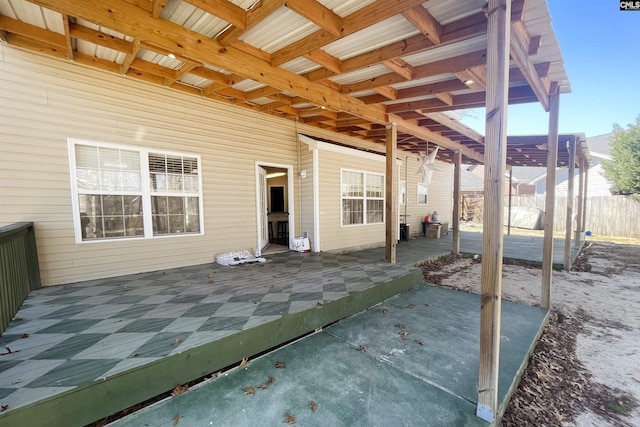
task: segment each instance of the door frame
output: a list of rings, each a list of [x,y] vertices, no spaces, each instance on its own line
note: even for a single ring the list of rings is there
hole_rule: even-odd
[[[262,161],[255,161],[255,186],[256,204],[255,208],[256,214],[256,246],[260,253],[264,246],[260,234],[260,223],[261,219],[258,211],[260,203],[260,197],[259,168],[271,167],[283,169],[287,170],[287,186],[286,190],[287,196],[288,212],[289,248],[291,249],[291,244],[293,236],[295,236],[295,220],[294,186],[293,165],[284,164]],[[265,188],[265,192],[268,190],[268,184]]]

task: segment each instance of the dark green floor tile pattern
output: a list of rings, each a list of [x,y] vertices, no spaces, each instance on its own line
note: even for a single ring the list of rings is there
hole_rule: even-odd
[[[44,288],[31,293],[0,340],[0,366],[0,404],[8,405],[10,411],[45,397],[121,373],[140,363],[150,363],[166,356],[183,352],[203,344],[283,316],[348,296],[349,292],[360,291],[404,276],[410,271],[410,267],[381,263],[370,265],[356,257],[344,254],[317,254],[289,252],[270,256],[268,263],[226,267],[215,264],[193,266]]]

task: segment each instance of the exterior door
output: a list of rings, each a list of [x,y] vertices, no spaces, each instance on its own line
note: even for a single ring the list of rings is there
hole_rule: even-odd
[[[267,173],[265,169],[261,167],[258,167],[258,199],[257,214],[259,221],[258,237],[259,237],[258,245],[261,250],[269,243],[268,223],[267,196],[267,179],[266,177]]]

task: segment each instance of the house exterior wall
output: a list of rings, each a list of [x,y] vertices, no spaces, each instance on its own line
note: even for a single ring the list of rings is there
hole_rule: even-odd
[[[354,249],[378,246],[385,241],[385,223],[376,224],[341,226],[341,172],[343,168],[357,171],[384,174],[385,168],[384,156],[379,156],[382,161],[374,161],[354,156],[346,157],[342,154],[328,151],[318,150],[318,170],[320,185],[319,191],[321,250],[328,251],[342,249]]]
[[[611,195],[611,183],[605,178],[602,166],[599,162],[595,162],[588,170],[587,197],[606,196]],[[562,195],[566,196],[568,189],[568,168],[559,168],[556,172],[556,195]],[[546,180],[543,176],[536,184],[536,194],[545,194],[546,190]],[[576,167],[574,178],[574,194],[577,194],[578,188],[578,183],[579,169]]]
[[[385,223],[379,224],[353,225],[343,226],[341,220],[341,199],[340,190],[342,169],[381,174],[385,174],[385,158],[381,156],[365,156],[354,150],[349,150],[354,154],[348,155],[320,149],[310,149],[318,158],[317,171],[319,182],[318,196],[320,209],[318,214],[321,238],[320,249],[324,251],[349,250],[379,246],[385,243]],[[421,179],[421,174],[417,173],[421,164],[421,159],[417,154],[401,152],[398,156],[399,160],[398,175],[399,180],[405,180],[407,184],[407,206],[399,204],[398,211],[399,215],[406,215],[406,221],[409,225],[410,235],[414,237],[421,235],[423,217],[438,210],[440,222],[452,222],[452,190],[453,168],[448,164],[437,162],[440,170],[434,172],[428,191],[428,204],[417,204],[418,183]]]
[[[314,199],[316,192],[314,187],[315,177],[315,171],[313,165],[313,151],[309,150],[307,145],[301,143],[300,152],[300,168],[306,176],[297,178],[297,182],[300,187],[300,213],[301,223],[300,230],[297,237],[304,237],[304,233],[306,232],[312,248],[318,249],[315,245],[317,237],[315,233],[314,225],[315,219]]]
[[[416,155],[406,157],[403,167],[399,169],[399,175],[400,179],[406,179],[407,183],[407,223],[410,227],[410,235],[414,236],[422,234],[422,221],[427,214],[431,215],[434,211],[438,211],[438,217],[440,222],[449,222],[450,227],[452,223],[453,195],[453,165],[436,161],[439,171],[434,171],[430,184],[428,186],[428,199],[426,205],[418,204],[417,199],[418,184],[421,180],[421,175],[417,173],[422,161]],[[404,214],[404,207],[401,207],[401,214]]]
[[[0,46],[0,100],[2,107],[0,111],[0,173],[1,225],[28,220],[34,222],[43,284],[49,285],[165,268],[212,262],[214,254],[242,248],[254,248],[257,244],[255,163],[260,162],[296,165],[296,145],[294,123],[260,113],[206,100],[124,78],[101,73]],[[197,154],[201,156],[204,210],[204,234],[161,238],[75,243],[67,138],[73,138]]]
[[[373,164],[356,157],[320,152],[315,154],[304,147],[298,152],[297,132],[359,145],[362,141],[276,117],[129,79],[36,55],[0,45],[0,226],[23,221],[34,221],[43,286],[212,262],[216,253],[257,246],[256,189],[256,164],[288,165],[292,167],[294,202],[288,206],[293,222],[290,237],[297,237],[307,230],[311,241],[320,238],[319,250],[342,249],[379,245],[384,242],[384,224],[361,227],[340,227],[340,168],[384,173],[384,161]],[[202,168],[203,234],[144,239],[111,240],[75,243],[68,138],[200,155]],[[400,152],[398,157],[409,156],[407,192],[411,234],[419,234],[422,216],[437,209],[442,220],[449,220],[451,213],[451,168],[448,164],[434,174],[428,205],[416,206],[418,156]],[[318,217],[320,236],[316,236],[313,221]],[[298,153],[301,170],[306,170],[306,178],[299,178]],[[406,173],[400,168],[400,180]]]

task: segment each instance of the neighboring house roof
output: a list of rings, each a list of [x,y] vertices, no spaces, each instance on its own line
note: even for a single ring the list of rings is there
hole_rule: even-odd
[[[591,156],[592,162],[588,171],[588,179],[587,188],[588,196],[611,195],[611,184],[604,175],[604,171],[600,162],[603,159],[611,159],[609,141],[612,134],[610,133],[593,137],[587,138],[586,142]],[[560,195],[568,193],[568,168],[556,168],[556,194]],[[530,183],[538,185],[537,193],[541,194],[546,191],[546,168],[518,168],[521,169],[537,169],[540,173],[537,177],[533,178]],[[575,176],[579,175],[579,171],[576,167]]]
[[[535,179],[546,173],[546,167],[529,167],[517,166],[512,168],[513,180],[518,182],[532,184]]]
[[[589,168],[587,187],[587,196],[598,196],[611,195],[611,184],[604,175],[604,171],[601,164],[598,164]],[[567,194],[568,189],[567,170],[564,169],[563,179],[556,186],[556,194],[561,196]],[[577,178],[574,182],[574,196],[577,196],[578,186]]]
[[[590,151],[592,155],[598,154],[607,156],[611,155],[610,145],[609,141],[613,134],[611,133],[601,135],[587,138],[587,143]]]
[[[461,172],[461,191],[484,191],[484,165],[462,165]],[[529,169],[533,169],[537,170],[546,168],[522,167],[513,167],[514,173],[511,181],[515,184],[528,184],[530,180],[520,177],[516,177],[515,170],[520,169],[524,170]],[[505,182],[508,182],[508,171],[505,176]],[[526,172],[522,171],[521,176]]]
[[[462,165],[461,170],[461,191],[484,191],[483,166],[466,165]]]

